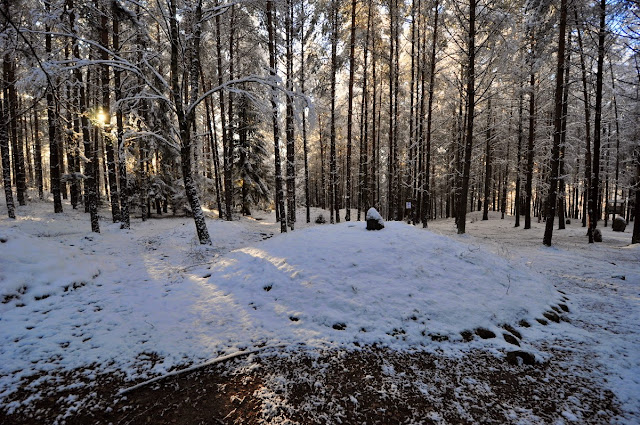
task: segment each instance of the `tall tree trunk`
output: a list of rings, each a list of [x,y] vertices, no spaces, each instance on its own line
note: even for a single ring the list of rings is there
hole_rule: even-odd
[[[22,206],[26,205],[26,178],[24,158],[24,145],[18,133],[18,100],[16,87],[15,64],[15,60],[8,52],[4,57],[3,63],[5,84],[5,90],[4,94],[8,101],[6,105],[6,111],[9,121],[9,131],[11,143],[14,171],[14,178],[16,185],[16,192],[18,204]],[[8,10],[8,5],[4,7]]]
[[[372,18],[372,0],[368,0],[368,4],[367,23],[364,46],[364,52],[362,88],[361,115],[360,152],[360,183],[358,209],[358,215],[357,220],[359,221],[361,217],[361,209],[367,210],[370,208],[369,183],[369,178],[368,135],[368,129],[369,113],[368,102],[369,98],[368,93],[368,59],[371,22]]]
[[[286,102],[286,116],[285,123],[286,127],[285,131],[286,139],[286,156],[287,160],[286,167],[287,195],[287,209],[289,226],[293,231],[296,218],[296,208],[295,167],[295,147],[293,93],[293,81],[294,79],[293,70],[293,6],[291,0],[287,0],[286,4],[285,25],[286,63],[286,87],[287,91]]]
[[[215,122],[215,115],[213,112],[213,105],[209,104],[212,103],[209,97],[205,101],[205,109],[207,117],[207,123],[210,143],[210,147],[212,154],[212,160],[214,168],[214,175],[216,191],[216,202],[218,210],[219,218],[223,218],[222,199],[222,184],[219,171],[219,163],[218,140]],[[210,84],[205,84],[204,75],[201,68],[200,70],[201,82],[203,87],[206,91],[210,90]]]
[[[128,184],[126,153],[127,151],[125,146],[123,120],[122,104],[118,104],[116,111],[116,138],[118,150],[120,187],[121,190],[120,197],[121,229],[130,229],[130,217],[129,202],[130,192]],[[112,41],[114,54],[119,54],[120,47],[119,32],[119,20],[114,9],[112,20],[113,30]],[[114,95],[117,104],[122,99],[121,76],[122,71],[117,65],[114,69]]]
[[[350,38],[349,61],[348,101],[347,124],[347,146],[346,187],[345,206],[346,208],[345,221],[350,221],[351,217],[351,193],[352,189],[351,172],[352,141],[353,133],[352,129],[353,125],[353,95],[355,68],[355,53],[356,31],[356,10],[357,0],[351,0],[351,19]]]
[[[275,41],[275,24],[273,16],[274,12],[273,0],[266,0],[266,7],[268,38],[269,60],[271,83],[273,85],[271,89],[271,107],[272,123],[274,142],[275,170],[276,196],[276,201],[277,215],[280,219],[280,225],[281,233],[287,232],[286,214],[285,210],[281,166],[280,149],[279,144],[280,130],[279,125],[276,84],[276,67],[277,57]]]
[[[491,129],[492,123],[491,98],[491,94],[489,94],[488,105],[488,113],[486,133],[485,166],[484,194],[483,209],[483,215],[482,220],[488,220],[489,201],[491,180],[493,176],[492,171],[492,162]]]
[[[592,210],[590,193],[591,173],[592,160],[591,149],[591,134],[590,111],[590,105],[589,94],[587,88],[587,77],[584,51],[581,33],[581,26],[578,19],[577,11],[574,8],[574,14],[576,25],[580,54],[580,58],[582,82],[585,124],[585,173],[583,203],[583,218],[582,216],[583,227],[587,227],[587,223],[589,214],[588,211]],[[588,229],[589,242],[593,244],[593,233]]]
[[[117,222],[121,221],[119,194],[116,176],[117,172],[115,160],[115,151],[113,138],[111,134],[110,89],[109,65],[106,63],[109,61],[108,48],[109,43],[108,36],[108,19],[106,10],[101,10],[100,25],[100,43],[102,47],[100,50],[100,59],[104,62],[100,65],[101,75],[102,111],[106,120],[103,124],[103,141],[106,152],[109,188],[112,217],[113,222]]]
[[[564,75],[563,95],[562,106],[562,123],[559,166],[559,194],[560,198],[558,202],[559,214],[558,213],[559,223],[558,229],[562,230],[566,228],[565,217],[566,195],[565,166],[566,141],[567,135],[567,129],[568,99],[570,78],[571,58],[571,31],[570,28],[567,32],[567,54]]]
[[[407,185],[410,189],[409,200],[413,202],[412,207],[409,212],[410,216],[408,221],[415,224],[418,218],[415,215],[416,208],[415,203],[415,199],[417,195],[416,183],[418,179],[418,162],[417,125],[417,117],[419,116],[414,109],[414,97],[417,101],[418,91],[418,83],[415,76],[419,75],[416,65],[416,55],[420,53],[419,26],[416,22],[416,11],[420,6],[420,0],[416,6],[416,0],[411,0],[411,49],[410,84],[409,93],[410,97],[409,120],[409,169],[407,173]],[[416,43],[419,45],[416,50]]]
[[[565,37],[567,17],[567,0],[561,0],[560,18],[556,76],[554,120],[554,133],[551,157],[551,170],[549,194],[547,199],[548,209],[545,231],[543,239],[543,244],[547,246],[551,246],[552,240],[554,220],[556,213],[556,207],[558,180],[559,176],[560,150],[560,146],[562,137],[563,123],[564,78],[565,56]]]
[[[320,115],[318,117],[318,123],[319,143],[320,147],[321,185],[321,207],[323,210],[327,208],[327,198],[326,175],[325,152],[325,141],[322,123]]]
[[[614,212],[612,219],[612,228],[614,225],[618,202],[619,167],[620,157],[620,140],[619,117],[617,102],[617,97],[616,93],[615,80],[611,58],[609,57],[610,72],[611,78],[613,96],[614,114],[615,118],[616,138],[616,156],[615,175],[614,198],[614,202],[613,206]]]
[[[51,83],[47,87],[46,94],[49,140],[50,162],[50,172],[51,190],[54,200],[54,213],[61,213],[63,212],[60,188],[61,179],[59,163],[59,156],[57,139],[58,127],[58,117],[53,90]],[[52,53],[52,39],[50,26],[47,24],[45,27],[45,50],[48,58]],[[48,14],[51,12],[51,4],[50,0],[45,0],[45,8]]]
[[[33,109],[34,140],[34,163],[36,184],[38,189],[38,196],[40,200],[44,199],[43,169],[42,160],[42,151],[40,134],[39,127],[39,118],[38,109],[36,104]]]
[[[395,178],[394,159],[396,155],[394,150],[395,146],[394,135],[395,135],[394,112],[394,86],[395,60],[396,39],[395,34],[395,24],[397,9],[397,0],[389,0],[389,29],[390,39],[389,62],[389,97],[388,101],[389,109],[389,126],[388,149],[388,173],[387,181],[388,185],[387,194],[387,220],[396,220],[395,211]]]
[[[506,159],[504,173],[502,183],[502,189],[501,208],[500,206],[501,214],[501,219],[504,219],[505,217],[507,206],[507,189],[509,174],[510,152],[510,147],[511,137],[508,135],[507,142],[506,155]],[[511,104],[510,110],[509,123],[509,127],[508,132],[510,136],[511,133],[511,125],[513,114],[513,107]]]
[[[334,210],[335,212],[335,222],[340,222],[339,210],[338,180],[337,170],[336,143],[336,87],[338,28],[338,7],[336,3],[331,6],[331,90],[331,107],[330,130],[330,189],[331,217],[330,222],[334,223]]]
[[[606,13],[606,0],[600,0],[600,21],[598,37],[598,52],[596,78],[596,91],[595,108],[593,146],[593,155],[592,176],[590,184],[590,189],[589,226],[589,232],[592,236],[596,229],[599,216],[598,199],[600,192],[600,156],[601,134],[602,110],[603,84],[603,70],[605,49]],[[591,235],[588,242],[592,243],[592,237]]]
[[[458,234],[464,234],[466,230],[466,216],[467,208],[472,148],[473,146],[473,138],[475,107],[475,43],[476,29],[475,25],[476,19],[476,10],[477,0],[469,0],[469,16],[468,45],[467,82],[467,113],[466,136],[464,151],[464,158],[461,189],[459,204],[457,224],[458,230]]]
[[[371,134],[372,158],[370,195],[371,193],[369,204],[365,208],[373,207],[380,208],[380,204],[378,206],[379,198],[377,195],[379,188],[377,181],[379,173],[378,151],[379,149],[377,133],[378,135],[377,116],[378,111],[377,92],[377,74],[376,70],[377,64],[376,39],[375,20],[371,21],[372,45],[372,93],[372,130]]]
[[[211,244],[210,238],[198,196],[192,170],[191,137],[190,131],[195,117],[195,108],[188,108],[185,114],[179,81],[178,53],[180,40],[178,29],[176,0],[169,0],[169,20],[171,59],[170,65],[171,73],[171,94],[179,126],[179,134],[181,142],[181,168],[185,191],[193,216],[197,234],[200,244]],[[198,83],[198,77],[199,65],[202,4],[201,0],[197,4],[195,15],[195,30],[193,36],[193,53],[191,74],[191,103],[193,104],[197,98],[199,90]]]
[[[90,223],[92,232],[100,233],[98,210],[98,201],[97,197],[98,189],[97,171],[98,165],[97,158],[98,158],[94,143],[92,143],[90,133],[87,106],[87,98],[81,68],[76,66],[73,71],[73,81],[78,93],[77,106],[78,111],[74,116],[74,129],[81,129],[82,135],[84,155],[88,160],[84,165],[84,170],[85,180],[84,184],[85,190],[85,208],[90,214]],[[72,0],[68,0],[69,24],[72,29],[76,27],[75,12],[74,6]],[[79,41],[75,38],[72,50],[73,54],[73,58],[76,63],[81,60],[80,55]]]
[[[9,144],[9,135],[8,131],[9,127],[9,118],[7,112],[7,106],[8,100],[6,96],[4,96],[0,101],[0,153],[2,164],[2,173],[4,190],[7,209],[7,214],[9,218],[16,219],[11,178],[11,166]],[[2,81],[2,92],[5,93],[5,89],[7,85],[7,81],[5,80],[3,74]]]
[[[232,158],[230,154],[231,150],[229,145],[233,142],[228,140],[227,133],[226,114],[224,90],[219,90],[219,103],[222,131],[223,157],[223,174],[225,198],[225,216],[226,220],[232,220],[231,204],[232,186]],[[224,72],[222,64],[222,54],[220,14],[216,14],[215,18],[216,34],[217,71],[218,79],[218,84],[221,88],[223,84],[223,78]],[[276,197],[279,195],[276,192]]]
[[[307,103],[305,98],[305,103],[302,112],[302,132],[303,144],[304,166],[305,190],[306,222],[310,224],[310,190],[309,173],[308,154],[307,123]],[[300,57],[300,80],[301,92],[304,97],[305,94],[305,82],[306,78],[305,71],[305,26],[306,18],[304,8],[304,1],[300,2],[301,14],[301,24]]]
[[[525,222],[524,229],[531,229],[531,217],[533,182],[534,152],[535,130],[535,75],[533,71],[530,75],[529,98],[529,122],[528,133],[527,156],[527,165],[526,172],[525,193],[526,197],[525,204]],[[533,50],[534,45],[534,38],[532,34],[531,41]]]
[[[393,186],[391,199],[393,206],[395,220],[401,220],[403,211],[401,207],[401,196],[402,178],[399,167],[399,127],[398,123],[399,113],[399,79],[400,71],[399,67],[400,57],[400,29],[402,25],[400,23],[400,11],[398,5],[398,0],[393,0],[394,4],[395,21],[393,26],[395,43],[395,49],[393,50],[394,58],[393,62],[394,64],[393,81],[394,87],[393,93],[394,97],[393,102],[393,141],[392,160]]]
[[[228,96],[228,109],[227,144],[224,154],[227,159],[227,168],[225,168],[225,187],[230,188],[225,193],[225,202],[227,213],[227,220],[232,220],[233,202],[233,184],[234,152],[236,125],[234,115],[234,95],[233,91],[229,91]],[[229,35],[229,64],[228,77],[232,81],[235,77],[234,71],[235,57],[235,17],[236,11],[235,4],[232,3],[230,10]]]
[[[435,73],[436,67],[436,57],[437,37],[439,17],[439,0],[436,0],[434,6],[434,24],[433,28],[431,52],[430,63],[429,88],[427,107],[426,141],[425,146],[425,153],[426,157],[425,164],[424,181],[424,192],[422,198],[422,204],[421,209],[423,228],[427,228],[427,221],[431,218],[428,211],[431,201],[431,191],[429,170],[431,163],[431,143],[432,121]]]

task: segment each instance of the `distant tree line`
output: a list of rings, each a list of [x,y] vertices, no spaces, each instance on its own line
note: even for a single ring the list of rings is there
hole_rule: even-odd
[[[550,245],[555,216],[560,230],[568,219],[581,220],[591,242],[599,221],[618,217],[635,223],[631,242],[640,242],[637,201],[640,179],[640,6],[633,0],[381,0],[320,1],[316,0],[247,0],[225,3],[207,0],[169,0],[162,2],[119,0],[0,0],[0,45],[2,60],[0,115],[0,147],[2,175],[8,217],[32,198],[52,200],[54,212],[63,212],[63,205],[86,210],[92,231],[100,232],[99,206],[109,206],[112,220],[128,229],[131,214],[144,219],[172,212],[193,215],[200,243],[211,243],[202,204],[227,220],[256,209],[274,209],[283,232],[295,227],[296,209],[306,208],[306,222],[311,220],[310,207],[329,209],[331,222],[362,218],[363,211],[374,205],[387,220],[405,220],[426,227],[430,219],[455,217],[459,233],[465,233],[466,213],[479,210],[486,221],[491,210],[515,216],[515,225],[529,229],[534,218],[547,221],[544,243]]]

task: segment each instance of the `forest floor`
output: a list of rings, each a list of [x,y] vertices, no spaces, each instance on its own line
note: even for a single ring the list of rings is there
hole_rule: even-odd
[[[640,424],[640,245],[630,246],[630,227],[622,234],[603,229],[604,242],[589,245],[579,222],[555,231],[552,248],[541,246],[544,223],[533,223],[532,229],[513,228],[513,218],[491,213],[489,221],[481,221],[477,212],[469,214],[466,235],[456,235],[453,220],[430,221],[428,230],[393,222],[380,232],[365,232],[363,222],[315,225],[316,209],[308,226],[300,209],[295,231],[281,236],[273,215],[260,214],[230,222],[207,219],[214,246],[202,247],[197,244],[192,220],[183,216],[132,222],[132,230],[125,231],[103,219],[101,235],[90,234],[88,216],[65,205],[65,213],[54,215],[50,203],[34,202],[17,210],[18,220],[0,218],[0,424],[186,424],[257,423],[274,424],[391,423]]]

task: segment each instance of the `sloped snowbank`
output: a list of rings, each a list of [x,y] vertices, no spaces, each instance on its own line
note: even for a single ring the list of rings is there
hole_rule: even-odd
[[[501,324],[515,324],[522,319],[532,320],[540,315],[560,297],[545,277],[521,265],[517,265],[478,246],[470,245],[398,222],[390,222],[382,232],[366,232],[363,223],[345,223],[333,226],[316,227],[292,233],[235,251],[222,258],[208,279],[208,285],[234,300],[253,327],[259,327],[272,338],[290,342],[302,342],[313,346],[351,343],[393,345],[428,344],[428,335],[446,336],[451,340],[461,339],[460,332],[481,327],[497,330]]]
[[[0,312],[16,305],[22,306],[32,301],[42,299],[58,293],[84,286],[100,273],[99,268],[94,264],[84,261],[84,256],[77,251],[63,245],[59,241],[35,237],[13,228],[0,228],[0,303]]]

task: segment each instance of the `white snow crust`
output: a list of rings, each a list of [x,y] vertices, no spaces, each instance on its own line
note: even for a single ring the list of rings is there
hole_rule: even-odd
[[[184,366],[267,345],[285,344],[289,349],[356,348],[372,344],[400,350],[428,350],[451,356],[479,348],[500,355],[515,348],[501,338],[503,324],[515,325],[521,318],[532,322],[561,300],[560,288],[569,296],[570,322],[518,329],[523,333],[522,347],[543,361],[550,359],[545,347],[582,354],[591,361],[594,375],[617,395],[632,424],[640,412],[640,298],[640,248],[620,242],[630,234],[615,234],[604,228],[604,244],[587,246],[579,224],[554,234],[554,247],[541,246],[542,222],[529,231],[514,230],[512,220],[475,221],[471,213],[466,235],[456,235],[452,220],[433,221],[428,230],[398,222],[387,222],[384,232],[366,232],[364,222],[305,227],[303,214],[294,233],[272,235],[278,228],[272,216],[229,222],[207,219],[214,247],[199,246],[191,218],[165,218],[146,221],[134,220],[130,231],[102,221],[102,234],[90,233],[88,215],[68,209],[62,214],[49,214],[50,204],[36,202],[27,207],[18,207],[18,220],[0,218],[0,334],[0,399],[16,390],[22,377],[43,372],[42,382],[52,370],[73,370],[94,365],[87,372],[122,370],[131,381],[150,378]],[[460,332],[481,327],[494,331],[498,338],[462,343]],[[433,342],[431,335],[448,336],[448,342]]]

